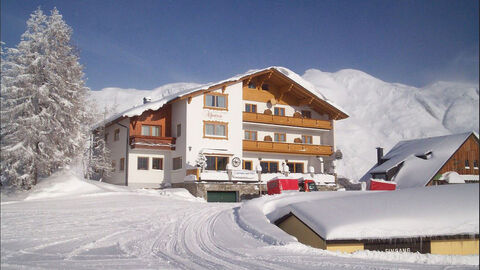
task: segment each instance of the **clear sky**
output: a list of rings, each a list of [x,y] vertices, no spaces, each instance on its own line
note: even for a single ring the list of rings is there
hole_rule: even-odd
[[[196,0],[192,1],[104,0],[53,1],[25,0],[1,0],[1,39],[9,47],[16,46],[26,28],[26,21],[31,13],[39,6],[47,13],[56,6],[74,31],[73,39],[80,52],[81,62],[85,68],[87,84],[93,91],[108,87],[151,89],[172,82],[193,82],[202,83],[221,80],[249,70],[275,65],[284,66],[302,75],[309,67],[331,72],[347,68],[359,69],[385,81],[421,86],[440,80],[468,81],[478,83],[479,75],[479,0],[358,1],[354,0],[308,1],[265,1]]]

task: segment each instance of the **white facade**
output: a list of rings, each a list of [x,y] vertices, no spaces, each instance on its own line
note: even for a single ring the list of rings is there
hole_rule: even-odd
[[[174,146],[168,150],[136,148],[129,147],[127,156],[127,129],[119,125],[129,126],[131,118],[127,117],[118,123],[112,122],[105,128],[108,134],[107,145],[111,150],[111,157],[115,164],[115,172],[103,181],[115,184],[152,188],[190,181],[255,182],[260,180],[256,170],[263,163],[268,161],[279,165],[276,171],[265,171],[259,176],[264,183],[272,178],[288,174],[290,177],[315,179],[319,184],[331,184],[335,182],[333,156],[302,155],[301,153],[281,153],[253,151],[244,151],[245,131],[254,131],[257,135],[257,141],[263,141],[267,135],[275,141],[275,133],[285,134],[285,140],[281,143],[298,144],[304,135],[311,138],[309,145],[322,145],[331,146],[335,152],[334,129],[327,129],[247,122],[242,121],[246,104],[255,104],[257,113],[262,113],[267,109],[283,108],[286,116],[292,116],[295,112],[310,111],[312,119],[329,121],[333,125],[332,119],[326,114],[320,114],[308,106],[292,106],[281,104],[272,104],[267,102],[247,101],[243,99],[243,81],[238,79],[235,83],[219,84],[218,88],[175,99],[167,104],[171,105],[170,134],[175,140]],[[200,154],[204,156],[228,158],[228,165],[223,164],[220,169],[208,170],[199,170],[199,174],[194,173],[198,169],[197,162]],[[226,102],[226,108],[206,105],[206,95],[223,97],[221,102]],[[153,159],[162,159],[162,169],[153,168]],[[299,171],[286,171],[287,164],[294,164]],[[248,163],[250,170],[243,170],[243,161]],[[122,158],[129,164],[121,170]],[[118,139],[114,140],[115,129],[120,131]],[[148,168],[145,167],[145,158],[148,159]],[[220,131],[221,136],[216,134],[218,127]],[[214,130],[215,135],[206,134]],[[140,157],[142,164],[138,164]],[[241,161],[235,164],[234,160]]]

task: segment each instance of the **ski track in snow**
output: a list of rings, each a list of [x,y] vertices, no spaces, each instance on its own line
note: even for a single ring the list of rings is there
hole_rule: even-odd
[[[147,196],[139,194],[118,194],[112,193],[99,196],[79,196],[71,198],[62,198],[1,203],[1,245],[2,269],[145,269],[355,269],[414,269],[477,268],[472,266],[454,266],[390,262],[378,260],[353,258],[323,251],[298,244],[281,246],[270,245],[240,227],[237,221],[235,208],[240,204],[201,203],[174,199],[161,196]]]

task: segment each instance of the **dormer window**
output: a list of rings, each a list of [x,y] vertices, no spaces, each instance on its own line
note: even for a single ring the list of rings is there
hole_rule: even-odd
[[[432,156],[432,151],[430,151],[424,154],[419,154],[415,155],[416,157],[426,160],[430,159]]]

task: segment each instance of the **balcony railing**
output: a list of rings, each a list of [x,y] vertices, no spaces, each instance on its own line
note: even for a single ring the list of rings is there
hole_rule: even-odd
[[[156,150],[175,150],[175,143],[176,139],[172,137],[145,136],[137,135],[136,135],[134,136],[130,136],[130,146],[133,148],[158,149]]]
[[[243,112],[243,122],[251,122],[268,124],[283,125],[299,127],[315,128],[320,129],[325,129],[330,130],[332,129],[332,125],[331,121],[325,120],[320,120],[304,118],[299,118],[287,116],[270,115],[264,114],[255,113],[247,112]]]
[[[265,152],[282,153],[294,154],[313,155],[317,155],[328,156],[333,154],[333,150],[332,146],[322,145],[301,144],[291,143],[272,142],[258,141],[243,140],[243,151]]]

